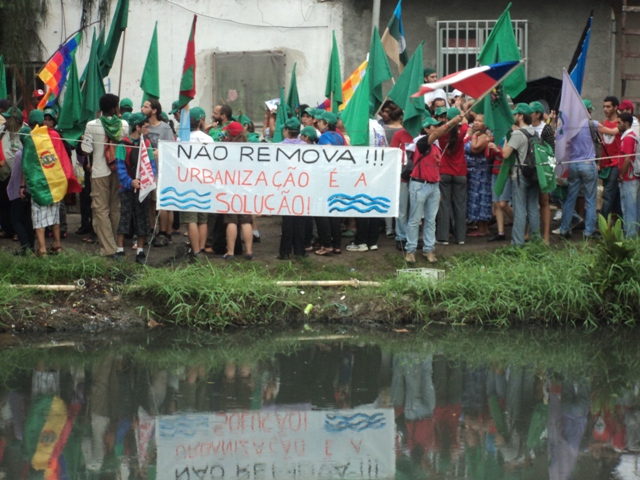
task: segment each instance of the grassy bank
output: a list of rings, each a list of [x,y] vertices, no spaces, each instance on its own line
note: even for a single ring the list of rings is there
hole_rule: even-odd
[[[411,322],[423,325],[432,322],[444,322],[454,324],[486,324],[502,327],[526,324],[564,325],[634,325],[640,317],[640,249],[637,242],[623,241],[614,230],[604,230],[604,241],[591,244],[569,244],[556,249],[533,243],[523,249],[507,247],[492,252],[469,254],[451,257],[439,267],[446,270],[446,278],[439,283],[399,277],[383,272],[373,278],[342,265],[325,266],[308,259],[300,262],[280,262],[272,265],[248,262],[182,264],[176,267],[146,268],[85,255],[67,254],[42,260],[0,254],[0,318],[6,324],[8,318],[14,319],[20,302],[58,302],[64,296],[58,293],[37,293],[12,289],[7,284],[72,283],[80,279],[96,282],[107,280],[117,296],[128,302],[123,306],[133,315],[156,318],[179,325],[213,329],[221,329],[230,325],[270,325],[291,320],[319,321],[343,320],[385,323]],[[352,278],[381,281],[383,286],[372,288],[306,288],[278,287],[276,280],[345,280]],[[312,307],[307,316],[303,311],[310,303]]]

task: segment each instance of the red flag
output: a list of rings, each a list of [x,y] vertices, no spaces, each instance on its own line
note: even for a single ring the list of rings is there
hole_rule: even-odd
[[[183,107],[187,104],[195,97],[196,91],[196,68],[195,45],[195,36],[197,15],[194,15],[193,21],[186,52],[183,68],[183,72],[180,85],[179,99],[178,102],[181,109]]]

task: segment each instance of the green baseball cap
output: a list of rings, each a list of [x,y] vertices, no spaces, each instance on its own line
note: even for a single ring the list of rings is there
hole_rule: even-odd
[[[125,112],[121,114],[121,119],[126,121],[129,122],[129,120],[132,114],[132,112]]]
[[[303,114],[310,115],[308,116],[314,117],[314,112],[315,114],[316,109],[311,107],[307,107],[302,113]]]
[[[48,107],[46,108],[45,108],[43,112],[43,116],[50,115],[53,119],[57,121],[58,117],[58,113],[54,108]]]
[[[589,99],[583,99],[583,103],[587,109],[587,110],[591,110],[590,111],[594,109],[592,103]]]
[[[133,108],[133,103],[131,99],[127,98],[123,98],[120,102],[120,108]]]
[[[447,109],[445,106],[441,106],[436,109],[434,114],[437,118],[438,117],[447,113]]]
[[[436,70],[432,68],[428,67],[423,69],[423,76],[426,77],[434,73],[436,73]]]
[[[206,114],[204,110],[200,107],[197,106],[192,108],[189,111],[190,118],[192,118],[199,121],[200,120],[206,118]]]
[[[426,129],[430,127],[431,126],[437,126],[442,125],[443,122],[430,117],[429,117],[424,120],[422,124],[422,128]]]
[[[310,126],[306,126],[300,131],[300,135],[304,135],[314,142],[316,142],[318,138],[316,129],[314,127]]]
[[[338,116],[334,113],[326,111],[325,111],[321,117],[320,118],[325,121],[330,125],[334,125],[336,124],[338,120]]]
[[[294,131],[300,130],[300,128],[301,122],[295,117],[290,117],[292,118],[287,119],[284,126],[288,129],[291,130],[296,130]]]
[[[325,110],[321,109],[314,108],[313,110],[312,108],[310,114],[316,119],[322,119],[323,116],[325,112]]]
[[[132,113],[129,117],[128,122],[130,127],[134,127],[143,123],[149,119],[144,114],[140,112],[135,112],[137,113]]]
[[[178,101],[174,101],[171,106],[171,109],[169,113],[173,115],[179,111],[180,110],[180,106]]]
[[[28,117],[29,123],[30,124],[34,124],[43,125],[44,119],[44,112],[38,109],[35,109],[30,112]]]
[[[238,116],[232,116],[233,119],[238,122],[243,126],[248,125],[252,123],[250,118],[244,114],[242,114]]]
[[[524,103],[518,103],[512,113],[514,115],[518,114],[531,115],[533,111],[531,107],[528,104]]]
[[[451,120],[461,114],[461,112],[458,108],[454,107],[447,109],[447,119],[450,120]]]
[[[16,107],[12,107],[2,113],[2,116],[8,119],[13,117],[17,118],[21,118],[22,114],[20,110]]]
[[[545,113],[545,111],[544,107],[541,102],[537,101],[533,101],[529,105],[532,110],[532,112],[535,112],[543,114]]]

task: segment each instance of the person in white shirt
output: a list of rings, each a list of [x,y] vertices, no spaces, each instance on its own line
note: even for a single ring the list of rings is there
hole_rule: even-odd
[[[101,245],[100,254],[106,256],[114,256],[116,252],[116,240],[120,214],[119,180],[115,165],[115,157],[108,159],[104,151],[111,157],[110,149],[104,149],[108,145],[113,145],[113,153],[118,142],[129,133],[128,123],[117,116],[119,97],[113,94],[105,94],[100,99],[100,107],[102,114],[98,119],[88,122],[86,127],[81,146],[82,151],[87,155],[93,154],[93,160],[90,167],[91,177],[91,186],[92,224]]]

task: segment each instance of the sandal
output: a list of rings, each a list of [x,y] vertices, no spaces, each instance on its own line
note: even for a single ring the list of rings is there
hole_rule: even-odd
[[[331,249],[327,249],[324,247],[320,247],[319,249],[315,251],[316,256],[317,255],[321,255],[321,256],[330,254],[332,251]]]
[[[56,255],[61,253],[62,251],[62,247],[60,246],[55,246],[51,245],[48,251],[48,253]]]
[[[208,246],[206,246],[203,250],[204,253],[210,254],[214,254],[215,252],[212,247]]]
[[[96,238],[88,237],[82,239],[82,242],[93,245],[93,244],[97,244],[98,242]]]

